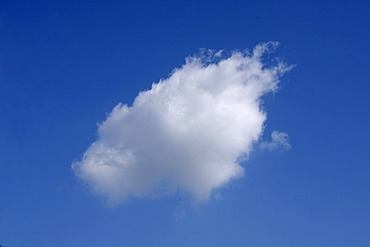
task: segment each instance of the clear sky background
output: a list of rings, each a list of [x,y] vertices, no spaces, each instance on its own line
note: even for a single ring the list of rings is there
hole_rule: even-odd
[[[0,244],[4,246],[39,246],[219,246],[284,247],[370,246],[370,99],[369,47],[370,41],[370,1],[364,1],[77,1],[37,1],[1,0],[0,5]],[[251,153],[249,160],[242,163],[246,170],[246,176],[231,182],[217,192],[217,196],[198,207],[192,207],[188,198],[180,193],[167,197],[152,199],[133,199],[116,207],[108,207],[103,199],[91,192],[75,175],[71,168],[72,161],[79,158],[96,137],[96,124],[102,121],[118,102],[131,103],[139,92],[150,88],[152,83],[168,76],[173,69],[182,65],[185,58],[203,48],[231,50],[253,48],[258,42],[277,41],[281,44],[273,55],[297,66],[283,77],[278,92],[265,98],[264,105],[268,115],[262,140],[267,140],[274,129],[288,133],[292,147],[288,152],[264,152],[257,149]]]

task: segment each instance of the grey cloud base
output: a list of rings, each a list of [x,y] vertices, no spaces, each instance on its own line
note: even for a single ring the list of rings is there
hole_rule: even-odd
[[[206,57],[190,57],[182,67],[174,70],[170,76],[152,85],[151,90],[140,92],[131,106],[119,104],[114,108],[105,121],[98,126],[98,138],[84,153],[82,159],[72,164],[75,174],[89,185],[96,193],[106,197],[110,203],[119,203],[131,197],[141,198],[165,195],[180,192],[188,194],[195,201],[206,201],[212,191],[226,184],[233,179],[243,176],[245,170],[237,161],[251,153],[253,143],[259,139],[267,116],[261,108],[261,96],[274,91],[278,88],[279,76],[290,68],[281,63],[266,68],[261,59],[262,54],[277,44],[269,43],[258,45],[250,54],[243,52],[235,52],[230,56],[222,58],[218,52]]]

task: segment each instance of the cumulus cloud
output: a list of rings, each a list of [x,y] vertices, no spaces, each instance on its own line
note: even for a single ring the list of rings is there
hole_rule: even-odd
[[[140,198],[168,195],[179,192],[187,194],[195,201],[203,201],[208,199],[212,191],[225,185],[231,180],[243,176],[244,168],[240,165],[240,161],[247,158],[254,144],[260,137],[267,114],[261,109],[261,97],[268,93],[277,90],[280,76],[290,68],[280,61],[268,66],[262,60],[263,54],[275,48],[276,42],[257,45],[252,52],[234,52],[229,55],[224,55],[220,52],[204,52],[200,55],[187,58],[183,66],[174,70],[169,77],[153,84],[150,90],[140,92],[131,106],[120,103],[111,111],[106,120],[99,124],[97,140],[86,150],[81,159],[72,164],[75,174],[87,183],[97,193],[105,197],[112,203],[119,203],[131,197]]]
[[[272,132],[271,137],[271,141],[263,142],[260,145],[261,149],[270,151],[277,150],[287,151],[288,150],[292,147],[291,146],[289,142],[289,137],[287,133],[278,131],[277,132],[276,130]]]

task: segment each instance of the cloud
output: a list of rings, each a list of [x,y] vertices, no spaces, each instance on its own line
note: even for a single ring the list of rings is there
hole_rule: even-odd
[[[276,47],[276,43],[271,42],[256,46],[252,52],[234,52],[226,57],[220,52],[204,52],[200,55],[187,58],[183,66],[174,70],[169,77],[153,84],[150,90],[140,92],[131,106],[119,103],[98,127],[98,138],[85,152],[80,160],[73,163],[72,167],[76,175],[83,180],[97,193],[105,197],[112,203],[119,203],[131,197],[140,198],[163,196],[179,192],[187,194],[196,202],[206,201],[212,192],[232,180],[243,176],[245,170],[239,163],[242,159],[246,159],[252,150],[253,145],[260,137],[267,116],[261,108],[261,96],[277,90],[280,76],[290,68],[283,63],[279,62],[272,66],[268,66],[262,62],[262,55]]]
[[[267,142],[263,142],[260,144],[260,148],[264,150],[272,151],[277,150],[287,151],[288,150],[292,147],[291,146],[289,142],[289,138],[288,134],[283,132],[277,131],[276,130],[272,132],[271,137],[271,141]]]

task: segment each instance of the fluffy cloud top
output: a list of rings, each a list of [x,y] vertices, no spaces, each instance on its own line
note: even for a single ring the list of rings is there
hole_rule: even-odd
[[[169,77],[153,84],[150,90],[140,92],[131,106],[121,103],[116,105],[105,121],[98,126],[98,138],[86,151],[81,159],[72,164],[75,174],[89,184],[95,192],[104,196],[112,203],[117,203],[131,197],[139,198],[166,195],[179,191],[190,195],[194,201],[203,201],[209,198],[212,191],[226,184],[233,179],[243,176],[245,170],[238,162],[251,152],[253,143],[259,139],[267,116],[261,108],[261,97],[267,93],[276,91],[280,76],[289,68],[280,62],[273,66],[266,66],[261,60],[262,55],[276,46],[275,42],[257,45],[252,52],[235,52],[225,57],[219,52],[201,56],[189,57],[181,68],[175,69]]]
[[[285,151],[289,150],[291,147],[291,146],[289,142],[289,137],[287,133],[278,131],[276,131],[276,130],[272,132],[271,137],[271,141],[267,142],[262,142],[260,145],[261,149],[271,151],[279,149]]]

